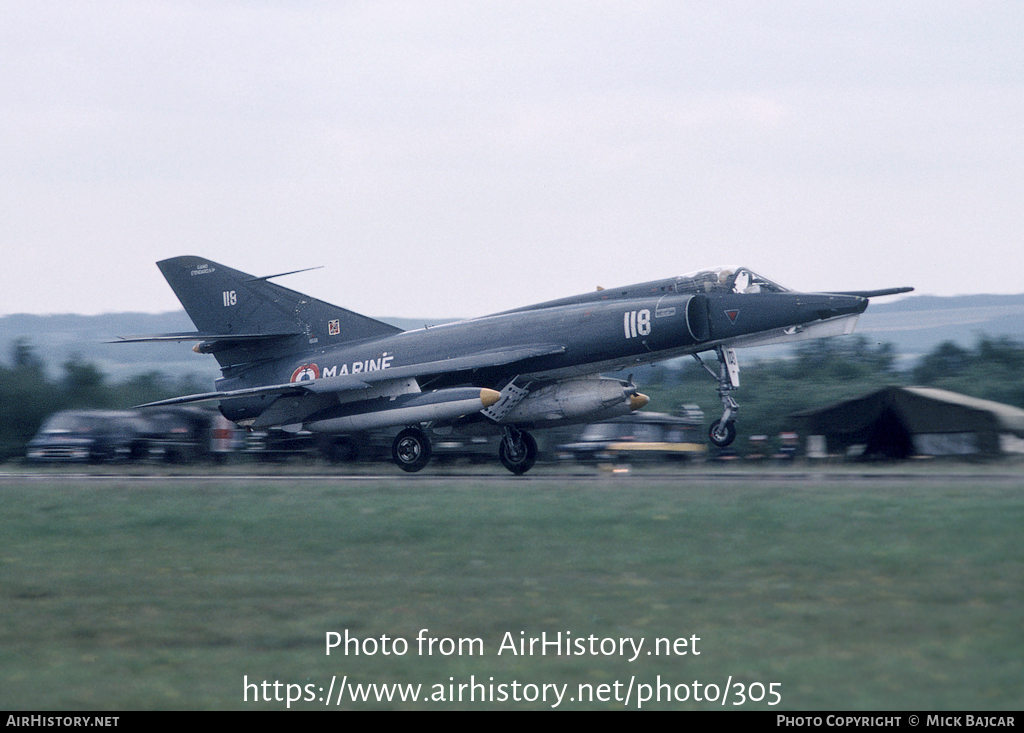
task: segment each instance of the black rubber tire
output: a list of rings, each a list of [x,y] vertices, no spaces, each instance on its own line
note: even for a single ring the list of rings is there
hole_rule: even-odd
[[[709,430],[708,436],[711,443],[720,448],[727,447],[733,443],[737,434],[736,428],[734,422],[728,422],[723,426],[720,420],[716,420],[711,426]]]
[[[422,470],[430,461],[432,449],[428,436],[419,428],[406,428],[397,435],[392,445],[392,458],[396,465],[406,472],[416,472]]]
[[[536,441],[530,433],[521,430],[517,447],[513,450],[509,449],[507,440],[502,439],[499,446],[499,457],[503,465],[511,472],[516,475],[522,475],[532,468],[536,461],[538,450]]]

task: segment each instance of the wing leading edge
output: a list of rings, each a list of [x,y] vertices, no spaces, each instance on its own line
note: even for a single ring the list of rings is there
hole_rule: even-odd
[[[210,392],[179,397],[148,403],[138,407],[148,407],[183,404],[207,401],[235,399],[274,394],[284,395],[289,394],[296,395],[305,393],[322,394],[368,389],[375,383],[468,371],[499,366],[505,366],[529,359],[566,352],[565,346],[556,344],[542,344],[523,347],[489,350],[466,356],[390,368],[386,370],[363,373],[357,376],[347,375],[242,389]]]

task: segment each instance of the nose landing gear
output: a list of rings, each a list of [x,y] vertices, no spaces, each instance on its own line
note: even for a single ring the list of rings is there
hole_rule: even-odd
[[[718,347],[716,351],[720,365],[718,374],[700,359],[698,354],[693,355],[700,365],[719,381],[718,393],[723,405],[723,412],[722,417],[711,425],[709,432],[709,439],[715,446],[723,448],[732,444],[736,437],[735,419],[740,406],[732,396],[732,392],[739,388],[739,366],[737,357],[734,349]]]
[[[715,445],[719,447],[726,447],[734,442],[737,433],[734,421],[724,423],[720,420],[716,420],[711,426],[709,430],[709,440]]]

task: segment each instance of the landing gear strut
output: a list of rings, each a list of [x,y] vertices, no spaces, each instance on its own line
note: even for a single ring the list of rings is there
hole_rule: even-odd
[[[416,472],[424,468],[430,461],[432,450],[429,438],[423,430],[417,427],[410,427],[401,431],[396,437],[393,443],[392,450],[393,461],[403,470],[407,472]]]
[[[739,388],[739,365],[734,349],[718,347],[716,351],[720,365],[718,374],[700,359],[699,354],[692,355],[704,369],[719,381],[718,393],[723,405],[723,416],[711,425],[709,432],[709,440],[718,447],[723,448],[731,444],[736,438],[735,418],[740,406],[733,397],[731,393]]]
[[[503,437],[499,446],[499,457],[503,465],[515,475],[521,475],[528,471],[535,464],[538,450],[536,441],[531,434],[513,427],[505,427]]]

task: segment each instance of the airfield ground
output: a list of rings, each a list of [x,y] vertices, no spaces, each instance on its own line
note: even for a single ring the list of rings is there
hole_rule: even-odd
[[[898,474],[649,474],[536,477],[404,475],[350,479],[307,475],[195,478],[40,474],[0,477],[0,709],[284,709],[286,696],[302,696],[292,709],[551,708],[561,688],[560,709],[603,708],[636,708],[642,694],[661,696],[643,703],[645,709],[1019,710],[1024,689],[1024,474],[969,467],[943,473],[915,470]],[[583,639],[587,652],[570,656],[514,654],[502,641],[541,636]],[[422,684],[419,701],[376,701],[383,687],[368,688],[371,702],[351,702],[352,685]],[[324,651],[329,631],[361,639],[362,654]],[[603,654],[622,638],[644,641],[639,654]],[[431,655],[415,641],[423,628],[436,642]],[[654,655],[656,639],[687,641]],[[459,640],[480,639],[477,645],[449,655]]]

